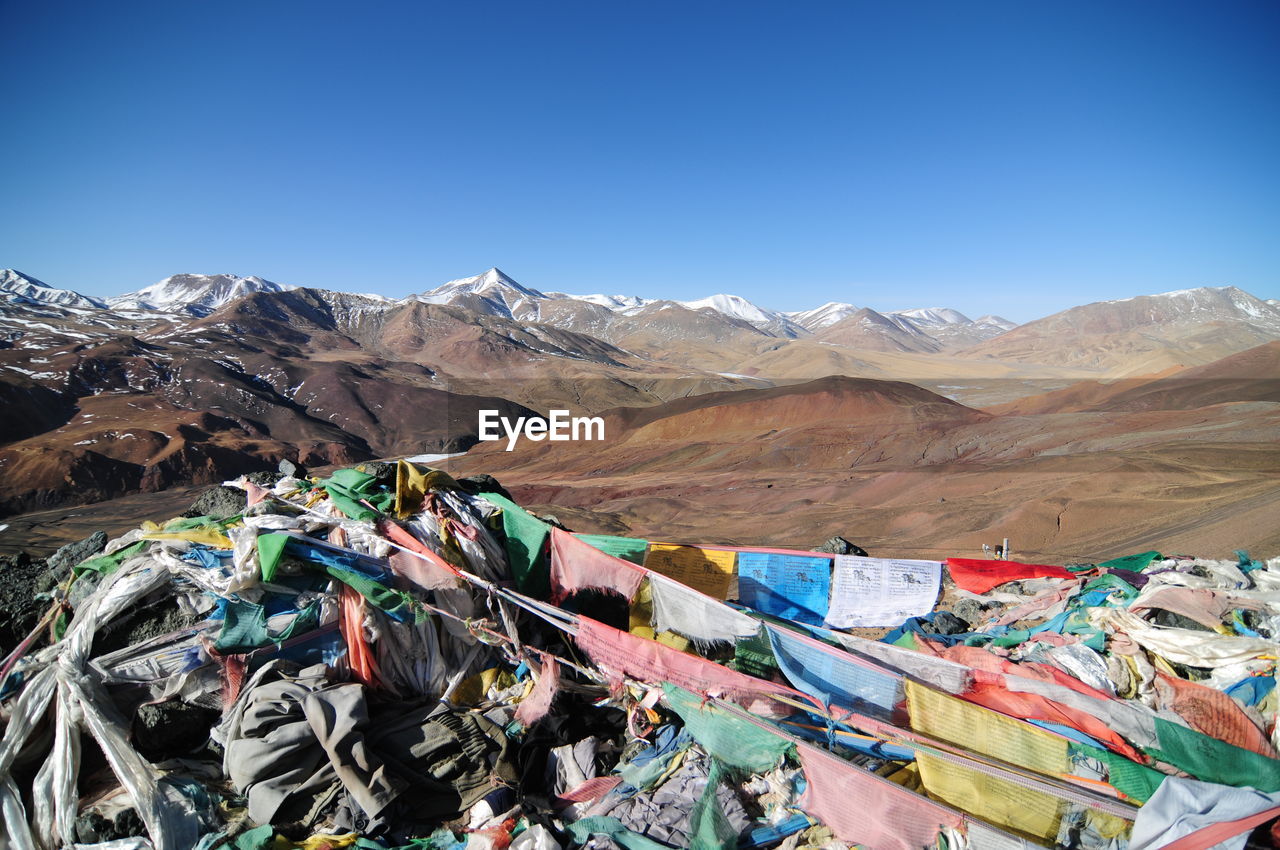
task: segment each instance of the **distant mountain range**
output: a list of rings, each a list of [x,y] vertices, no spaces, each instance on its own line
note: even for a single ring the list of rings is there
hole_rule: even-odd
[[[684,302],[619,295],[570,295],[529,289],[496,269],[400,299],[283,285],[257,277],[183,274],[105,301],[58,287],[9,269],[0,276],[0,514],[209,481],[291,459],[315,465],[407,453],[464,450],[476,441],[476,410],[494,408],[517,415],[561,406],[579,412],[647,408],[713,393],[780,387],[829,376],[909,382],[940,397],[981,408],[1067,387],[1196,368],[1280,338],[1280,307],[1231,287],[1198,289],[1080,306],[1019,326],[993,315],[973,320],[948,307],[882,312],[837,302],[793,314],[769,311],[731,294]],[[1066,408],[1108,393],[1104,388],[1048,398]]]
[[[810,311],[781,312],[764,309],[739,296],[722,294],[689,301],[674,301],[621,295],[545,293],[524,286],[494,267],[481,274],[449,281],[430,291],[396,299],[371,294],[333,293],[358,300],[365,310],[388,310],[412,301],[459,306],[479,313],[527,322],[543,322],[568,329],[599,333],[614,324],[631,325],[627,320],[660,315],[670,322],[673,309],[712,314],[749,325],[764,334],[781,338],[795,338],[817,333],[853,317],[857,323],[846,323],[846,329],[860,324],[891,339],[910,340],[924,336],[935,343],[890,343],[890,348],[902,350],[942,350],[972,344],[1016,327],[1014,323],[994,315],[972,320],[951,308],[915,309],[882,313],[843,302],[832,302]],[[256,292],[282,292],[299,288],[254,276],[177,274],[145,288],[103,300],[53,287],[14,270],[5,270],[0,278],[0,290],[54,306],[104,309],[141,318],[144,313],[204,317],[234,300]]]

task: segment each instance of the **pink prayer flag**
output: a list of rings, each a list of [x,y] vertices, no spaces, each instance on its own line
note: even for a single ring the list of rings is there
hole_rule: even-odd
[[[1280,758],[1267,736],[1235,701],[1225,693],[1214,688],[1179,678],[1157,671],[1158,682],[1168,688],[1167,704],[1193,728],[1205,734],[1271,759]]]
[[[387,539],[412,551],[395,550],[388,559],[392,572],[426,590],[457,587],[461,579],[455,568],[402,527],[385,519],[378,522],[378,529]]]
[[[559,795],[558,799],[566,804],[586,802],[597,799],[612,790],[623,781],[621,776],[614,775],[592,777],[586,780],[578,786]]]
[[[247,506],[253,506],[261,502],[272,494],[272,493],[251,481],[245,480],[244,482],[247,495]]]
[[[558,602],[572,594],[585,589],[606,590],[632,600],[646,574],[644,569],[630,562],[605,553],[567,532],[553,527],[551,531],[551,567],[550,576],[554,601]]]
[[[787,686],[752,677],[726,668],[704,658],[687,654],[659,642],[621,631],[580,615],[578,625],[577,643],[596,664],[638,680],[654,684],[668,682],[703,696],[722,697],[746,706],[759,697],[777,693],[817,705],[810,697]]]
[[[373,650],[366,638],[364,631],[365,601],[363,597],[349,586],[342,584],[340,592],[340,632],[348,648],[348,662],[354,678],[367,687],[376,689],[381,687],[381,677]]]
[[[534,687],[527,697],[519,703],[515,713],[516,719],[527,728],[546,715],[559,688],[559,666],[554,657],[545,656]]]
[[[1076,582],[1043,592],[1026,602],[1009,609],[996,621],[995,625],[1009,625],[1027,617],[1031,614],[1050,608],[1074,595],[1079,589],[1082,582],[1078,580]]]
[[[797,747],[807,784],[800,808],[823,822],[843,841],[881,850],[911,850],[934,845],[939,831],[945,827],[960,829],[963,822],[962,815],[862,769],[807,743],[799,743]]]

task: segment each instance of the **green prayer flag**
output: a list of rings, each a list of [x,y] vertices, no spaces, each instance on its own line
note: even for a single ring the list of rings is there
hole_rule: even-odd
[[[347,516],[359,520],[373,520],[392,506],[395,494],[378,485],[376,477],[350,468],[337,470],[330,478],[320,482],[334,504]],[[361,503],[361,500],[367,501],[372,508]]]
[[[705,789],[691,812],[690,850],[735,850],[738,842],[737,833],[727,819],[718,800],[717,791],[723,779],[723,766],[714,758]]]
[[[1119,591],[1124,602],[1130,601],[1139,595],[1139,590],[1123,579],[1113,574],[1105,574],[1089,582],[1079,591],[1079,595],[1095,590]]]
[[[1117,753],[1081,744],[1072,744],[1072,750],[1103,762],[1108,768],[1108,782],[1128,796],[1145,803],[1156,791],[1166,775],[1149,767],[1137,763]]]
[[[1267,793],[1280,790],[1280,762],[1201,733],[1197,731],[1157,717],[1155,721],[1159,747],[1148,751],[1155,757],[1185,771],[1200,780],[1236,787],[1248,786]]]
[[[327,575],[349,586],[376,607],[395,618],[404,620],[409,618],[411,610],[411,598],[407,593],[389,588],[375,579],[361,573],[333,565],[321,565],[308,562],[309,566],[322,569]]]
[[[239,654],[264,646],[271,640],[267,629],[265,611],[262,605],[237,599],[227,605],[223,626],[215,645],[219,652],[226,654]]]
[[[792,746],[789,741],[712,703],[703,701],[701,697],[666,682],[663,687],[665,702],[684,721],[685,727],[702,748],[720,762],[752,773],[763,773],[775,767]]]
[[[916,633],[912,631],[905,631],[897,640],[893,641],[893,645],[914,651],[918,651],[918,646],[916,640]]]
[[[541,599],[548,598],[550,593],[549,568],[546,555],[546,547],[550,526],[528,512],[510,500],[496,493],[482,493],[481,497],[502,509],[503,528],[506,536],[506,548],[514,580],[519,591]]]
[[[262,581],[267,582],[274,580],[277,569],[285,547],[292,535],[281,533],[270,533],[266,534],[259,534],[256,541]]]
[[[644,563],[648,545],[648,541],[642,539],[608,535],[576,534],[575,536],[593,547],[613,556],[641,565]]]
[[[759,678],[769,679],[779,670],[766,629],[761,629],[751,637],[740,639],[735,643],[732,668],[742,673]]]
[[[275,643],[280,644],[318,628],[319,624],[320,605],[319,600],[315,600],[299,612],[286,628],[277,635],[270,637]]]
[[[241,833],[231,840],[230,846],[236,850],[264,850],[272,845],[275,835],[275,828],[269,823]]]
[[[1145,552],[1116,558],[1097,564],[1098,567],[1108,569],[1113,568],[1129,570],[1135,572],[1140,572],[1154,561],[1164,559],[1160,552],[1154,551]]]
[[[585,844],[593,834],[604,834],[627,850],[672,850],[668,846],[630,830],[615,817],[603,816],[585,817],[566,825],[576,844]]]
[[[224,530],[229,526],[236,524],[242,520],[242,515],[238,514],[223,518],[218,518],[210,516],[186,517],[180,517],[172,519],[165,523],[162,529],[166,532],[175,532],[208,527]]]
[[[129,545],[109,555],[100,555],[84,560],[73,568],[73,573],[78,576],[87,571],[93,571],[98,572],[105,576],[114,573],[125,560],[141,552],[151,541],[142,540]]]

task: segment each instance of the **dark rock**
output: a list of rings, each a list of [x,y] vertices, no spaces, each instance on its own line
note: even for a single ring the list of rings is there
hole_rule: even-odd
[[[1154,624],[1161,626],[1201,631],[1212,632],[1212,629],[1196,621],[1175,612],[1162,609],[1152,609],[1152,614],[1150,621]]]
[[[573,531],[559,521],[555,515],[545,515],[536,517],[545,523],[559,529],[570,532]]]
[[[182,516],[187,517],[208,516],[221,519],[243,513],[247,506],[247,493],[237,488],[216,486],[202,492]]]
[[[932,633],[944,635],[962,634],[972,630],[969,623],[948,611],[938,611],[931,622],[932,626]]]
[[[269,488],[273,486],[285,476],[282,472],[262,471],[256,471],[247,474],[245,478],[251,482],[265,488]]]
[[[973,626],[986,621],[989,615],[985,613],[987,609],[1000,607],[998,603],[986,602],[967,598],[960,600],[953,605],[953,611],[956,616]]]
[[[74,826],[76,837],[80,843],[98,843],[105,840],[104,833],[114,830],[114,823],[96,811],[89,811],[77,817]]]
[[[155,601],[146,601],[128,610],[112,621],[100,627],[94,641],[93,656],[98,657],[136,644],[149,639],[190,627],[204,621],[205,616],[184,613],[173,596],[167,595]]]
[[[8,655],[32,631],[51,604],[47,599],[37,599],[37,594],[53,585],[44,559],[33,559],[24,552],[9,556],[0,556],[0,658]]]
[[[1271,630],[1268,625],[1261,612],[1247,609],[1240,609],[1241,620],[1245,627],[1258,633],[1264,637],[1269,639],[1273,637]]]
[[[220,712],[214,709],[192,705],[176,700],[161,703],[142,705],[135,712],[133,724],[133,739],[135,747],[144,757],[153,762],[190,755],[199,750],[208,742],[211,727],[220,720]]]
[[[278,465],[278,470],[282,475],[302,479],[306,474],[305,469],[300,465],[293,462],[287,459],[281,459]]]
[[[862,548],[839,536],[833,536],[811,551],[841,555],[853,555],[867,558],[868,553]]]
[[[109,541],[106,532],[98,531],[88,537],[80,541],[66,545],[58,549],[48,560],[49,569],[60,578],[65,576],[70,569],[81,562],[101,552]]]
[[[391,487],[395,486],[397,474],[397,464],[383,461],[368,461],[355,466],[358,471],[375,476],[377,483]]]
[[[109,819],[96,811],[89,811],[77,817],[74,827],[78,842],[90,844],[146,835],[146,827],[134,808],[128,808],[118,813],[114,819]]]
[[[514,501],[510,493],[491,475],[482,473],[458,479],[458,484],[465,490],[473,494],[477,493],[492,492]]]

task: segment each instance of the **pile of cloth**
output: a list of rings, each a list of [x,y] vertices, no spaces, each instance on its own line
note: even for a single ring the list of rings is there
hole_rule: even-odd
[[[419,848],[473,850],[844,848],[1269,847],[1280,808],[1276,673],[1280,619],[1280,560],[1209,560],[1149,552],[1095,564],[1050,565],[955,558],[940,562],[576,534],[523,510],[491,479],[461,479],[404,461],[341,470],[327,478],[227,482],[245,493],[241,513],[146,523],[75,566],[34,631],[0,662],[0,803],[7,846],[18,848]]]

